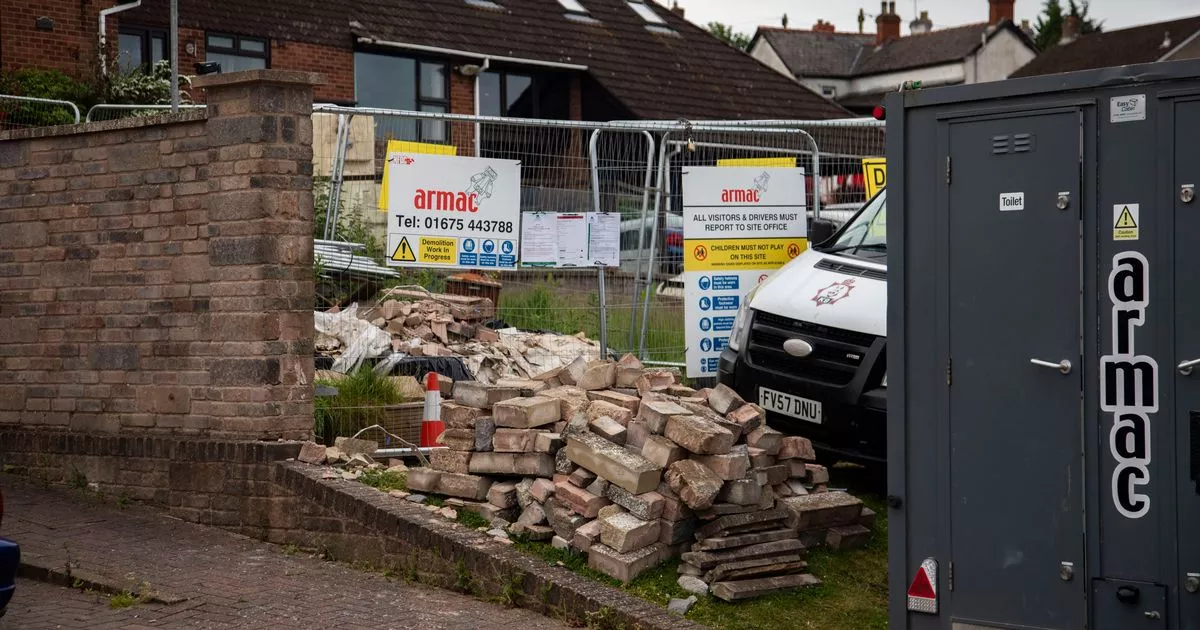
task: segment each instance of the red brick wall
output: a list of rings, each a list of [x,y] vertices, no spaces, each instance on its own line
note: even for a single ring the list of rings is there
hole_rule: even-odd
[[[325,76],[326,83],[315,88],[314,99],[319,102],[351,103],[355,100],[353,52],[349,49],[342,49],[285,40],[271,40],[271,65],[272,69],[318,72]]]
[[[312,432],[312,307],[311,82],[310,74],[263,71],[207,77],[209,110],[151,119],[130,119],[70,128],[37,129],[0,134],[0,335],[0,424],[137,434],[154,433],[243,438],[298,438]]]
[[[465,76],[458,71],[456,66],[450,65],[450,113],[471,115],[475,113],[475,77]],[[475,156],[475,125],[468,123],[449,123],[451,141],[458,149],[458,155]]]
[[[78,78],[92,77],[97,64],[95,56],[99,10],[114,4],[97,0],[0,0],[0,64],[5,70],[32,67],[60,70]],[[54,21],[53,30],[39,30],[35,25],[35,19],[45,16]]]

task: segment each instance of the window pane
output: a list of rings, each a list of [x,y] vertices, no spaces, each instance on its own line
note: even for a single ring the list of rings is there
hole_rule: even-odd
[[[507,98],[506,108],[511,116],[514,110],[531,113],[532,107],[532,81],[531,77],[519,75],[513,75],[511,74],[506,76]]]
[[[627,0],[628,6],[646,21],[652,24],[665,24],[665,20],[658,15],[653,9],[642,2],[642,0]]]
[[[356,97],[358,105],[365,107],[416,110],[416,65],[413,59],[368,53],[355,53],[355,75]]]
[[[222,48],[230,49],[234,48],[234,42],[232,37],[209,35],[207,38],[207,47]]]
[[[501,75],[493,72],[485,72],[479,75],[480,105],[480,114],[488,116],[503,116],[504,112],[501,107],[501,94],[500,85]]]
[[[119,33],[119,53],[118,64],[121,72],[126,73],[130,72],[140,67],[143,63],[143,36],[133,34]]]
[[[421,67],[421,95],[423,98],[446,99],[446,66],[443,64],[422,62]]]
[[[447,138],[445,121],[427,120],[422,120],[422,140],[433,142],[443,142]],[[421,104],[420,111],[430,112],[445,113],[446,109],[443,105]]]
[[[244,38],[240,40],[240,50],[244,52],[266,53],[266,44],[264,40],[253,39],[249,38]]]
[[[150,60],[152,64],[165,59],[169,58],[165,37],[157,36],[152,36],[151,41],[151,58]]]
[[[222,53],[210,53],[206,53],[206,61],[211,62],[216,62],[220,64],[222,73],[225,73],[266,68],[266,59],[259,57],[246,57],[237,55]]]

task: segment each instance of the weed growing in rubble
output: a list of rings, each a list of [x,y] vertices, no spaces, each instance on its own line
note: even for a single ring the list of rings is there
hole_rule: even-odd
[[[69,487],[79,490],[85,490],[88,486],[88,480],[86,474],[79,470],[78,468],[72,467],[68,475],[67,483]]]
[[[456,565],[455,570],[455,581],[452,589],[466,594],[475,594],[477,586],[471,571],[464,560],[460,559]]]
[[[326,444],[333,444],[335,438],[341,436],[352,436],[361,429],[376,424],[383,424],[386,417],[384,406],[405,402],[405,398],[391,379],[384,375],[378,375],[369,366],[363,366],[357,371],[337,381],[316,380],[316,384],[333,387],[338,390],[338,395],[333,397],[319,397],[315,399],[314,434]]]
[[[364,469],[358,479],[362,483],[380,490],[386,492],[393,490],[399,490],[403,491],[407,490],[406,482],[407,478],[406,472],[388,469]]]
[[[136,604],[136,599],[133,594],[127,592],[123,592],[112,596],[109,601],[109,607],[112,609],[119,609],[131,607]]]
[[[513,608],[519,607],[525,596],[523,585],[524,579],[522,575],[513,572],[506,576],[501,576],[502,587],[500,592],[496,597],[492,598],[493,602],[506,607]]]
[[[610,607],[605,606],[596,611],[586,613],[586,622],[588,630],[624,630],[625,626],[618,620],[616,611]]]
[[[488,520],[476,513],[465,509],[460,509],[458,512],[457,522],[462,525],[469,528],[474,529],[487,526],[490,524]]]

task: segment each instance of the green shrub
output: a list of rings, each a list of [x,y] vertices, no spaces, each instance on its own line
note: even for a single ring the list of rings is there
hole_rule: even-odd
[[[381,424],[385,418],[384,406],[405,402],[405,399],[389,376],[375,374],[370,366],[364,365],[352,374],[338,380],[318,380],[316,385],[324,385],[336,388],[339,395],[332,397],[318,397],[315,401],[315,415],[314,434],[326,444],[331,444],[337,436],[351,436],[362,429],[375,424]]]

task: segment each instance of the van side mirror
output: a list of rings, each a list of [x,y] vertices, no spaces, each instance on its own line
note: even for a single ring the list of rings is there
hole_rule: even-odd
[[[810,245],[818,245],[830,239],[837,230],[837,225],[833,221],[826,219],[815,219],[811,224],[809,234],[809,239]]]

